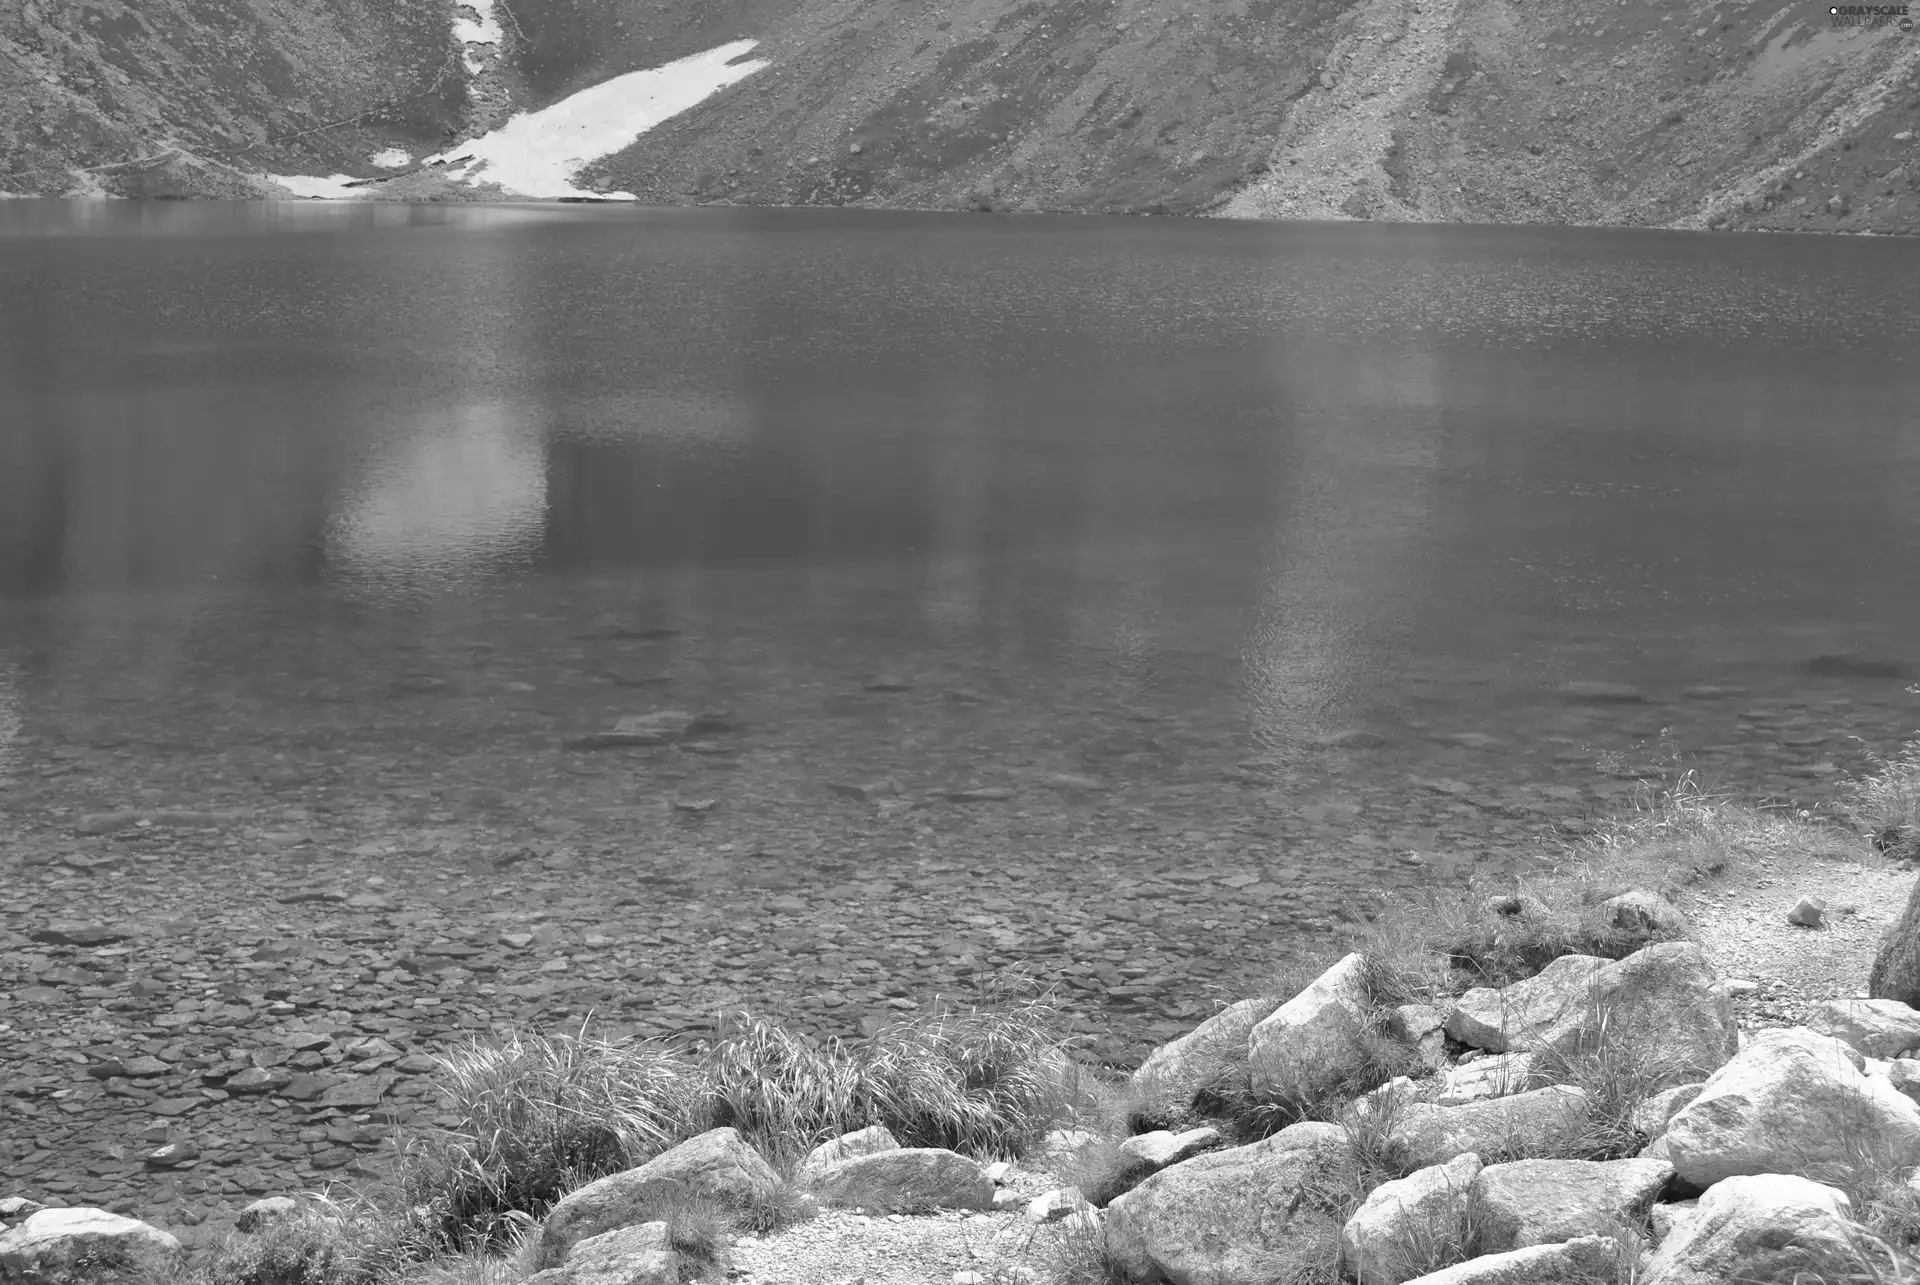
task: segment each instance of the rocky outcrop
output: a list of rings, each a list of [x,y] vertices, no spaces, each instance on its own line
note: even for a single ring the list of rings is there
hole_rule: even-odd
[[[1703,1189],[1736,1175],[1794,1174],[1820,1180],[1856,1164],[1864,1151],[1876,1153],[1886,1163],[1909,1166],[1920,1162],[1920,1108],[1883,1078],[1862,1073],[1859,1053],[1838,1041],[1802,1028],[1760,1031],[1740,1054],[1707,1079],[1697,1097],[1672,1116],[1663,1139],[1677,1175]]]
[[[689,1197],[710,1199],[723,1205],[743,1207],[773,1195],[781,1181],[770,1165],[731,1128],[720,1128],[699,1135],[632,1169],[609,1175],[566,1194],[547,1215],[539,1235],[537,1265],[543,1269],[563,1265],[575,1244],[608,1231],[652,1221],[655,1213]]]

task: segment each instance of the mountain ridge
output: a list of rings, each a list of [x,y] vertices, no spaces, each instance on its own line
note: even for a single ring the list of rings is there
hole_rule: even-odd
[[[1852,25],[1814,4],[1669,4],[1632,0],[1533,8],[1499,0],[974,0],[900,5],[893,0],[492,0],[490,13],[444,0],[148,0],[30,0],[0,15],[0,189],[23,195],[254,196],[273,194],[270,173],[344,173],[365,181],[367,197],[496,198],[509,193],[417,173],[391,180],[368,158],[385,149],[419,158],[600,81],[750,37],[770,64],[583,169],[576,182],[657,203],[784,205],[1920,233],[1920,33],[1901,14]],[[454,26],[486,17],[496,42],[464,45]]]

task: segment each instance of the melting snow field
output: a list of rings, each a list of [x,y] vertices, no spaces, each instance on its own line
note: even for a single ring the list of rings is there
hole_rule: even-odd
[[[656,68],[628,73],[580,92],[537,112],[519,114],[491,133],[424,160],[424,164],[444,166],[439,172],[451,180],[496,183],[512,195],[536,199],[575,197],[635,200],[630,192],[590,192],[574,186],[573,178],[583,166],[623,149],[658,124],[694,106],[717,91],[771,64],[765,58],[732,63],[759,43],[747,38]],[[298,195],[349,200],[366,192],[341,186],[352,179],[340,174],[329,178],[268,175]],[[463,29],[462,39],[474,38]]]

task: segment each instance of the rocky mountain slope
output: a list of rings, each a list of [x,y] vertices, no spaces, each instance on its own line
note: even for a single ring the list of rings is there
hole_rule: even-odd
[[[139,0],[17,0],[0,6],[0,191],[244,195],[264,172],[382,175],[369,158],[383,147],[422,157],[449,141],[608,78],[750,36],[771,64],[586,170],[585,182],[667,203],[803,204],[1434,221],[1600,223],[1838,231],[1920,232],[1920,32],[1894,15],[1875,25],[1841,26],[1822,4],[1601,0],[1589,5],[1517,5],[1508,0],[527,0],[494,0],[489,13],[440,0]],[[490,18],[498,39],[465,47],[453,24]]]

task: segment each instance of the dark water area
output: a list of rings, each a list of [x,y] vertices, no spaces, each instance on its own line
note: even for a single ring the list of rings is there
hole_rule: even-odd
[[[122,837],[234,915],[260,890],[334,880],[377,914],[436,889],[491,898],[490,914],[560,902],[605,919],[622,892],[666,923],[761,912],[848,924],[875,909],[946,946],[882,958],[887,972],[1061,950],[1091,997],[1165,1030],[1197,1009],[1085,971],[1103,931],[1163,991],[1280,951],[1376,889],[1532,859],[1682,763],[1751,794],[1811,807],[1913,731],[1920,630],[1920,370],[1914,364],[1920,243],[1607,230],[1325,225],[726,209],[67,207],[0,208],[0,811],[26,851],[97,852],[87,816],[167,806],[251,817],[225,839],[171,839],[164,824]],[[567,743],[659,709],[726,714],[680,745],[580,751]],[[746,977],[684,973],[688,1006],[727,999]],[[49,913],[88,876],[59,877],[18,915]],[[889,778],[900,788],[862,802],[830,787]]]

